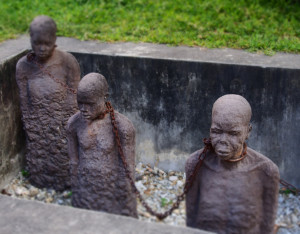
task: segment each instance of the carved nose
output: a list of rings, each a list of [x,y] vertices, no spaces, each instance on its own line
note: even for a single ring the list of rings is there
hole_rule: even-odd
[[[226,134],[222,134],[220,139],[220,143],[223,144],[228,145],[227,137]]]
[[[40,51],[44,52],[46,49],[47,48],[43,45],[40,46]]]
[[[85,104],[82,104],[79,109],[80,109],[81,112],[87,112],[88,111]]]

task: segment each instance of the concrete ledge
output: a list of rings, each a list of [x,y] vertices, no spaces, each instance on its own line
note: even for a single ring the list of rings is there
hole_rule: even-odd
[[[58,36],[57,41],[58,48],[66,51],[78,53],[100,54],[104,55],[132,57],[151,58],[185,61],[204,62],[213,63],[242,65],[264,67],[262,68],[270,67],[283,68],[300,69],[300,54],[277,53],[273,56],[267,56],[263,54],[253,53],[247,52],[243,50],[224,48],[226,49],[210,49],[198,47],[178,46],[169,46],[160,44],[142,43],[133,43],[129,42],[121,43],[102,43],[95,41],[81,41],[73,38],[59,37]],[[13,56],[26,49],[30,49],[30,38],[26,34],[17,39],[5,41],[6,42],[0,44],[0,60]]]
[[[198,47],[178,46],[169,46],[160,44],[142,43],[133,43],[129,42],[121,43],[101,43],[94,41],[81,41],[76,39],[60,37],[57,41],[57,45],[61,48],[70,52],[85,53],[98,54],[116,56],[122,56],[146,58],[175,60],[178,61],[184,61],[203,62],[225,64],[248,65],[246,66],[270,67],[299,69],[300,59],[300,54],[277,53],[273,56],[267,56],[263,54],[253,53],[247,52],[243,50],[224,48],[226,49],[210,49]]]
[[[12,234],[43,233],[48,234],[52,233],[93,234],[97,233],[114,234],[129,234],[133,233],[142,234],[158,233],[187,234],[205,234],[211,233],[195,229],[182,227],[177,227],[163,224],[143,222],[132,218],[109,214],[101,212],[97,212],[54,205],[45,204],[40,202],[30,201],[23,200],[0,195],[0,234]]]

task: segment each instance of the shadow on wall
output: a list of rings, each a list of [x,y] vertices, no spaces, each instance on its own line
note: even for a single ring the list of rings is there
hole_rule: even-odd
[[[0,188],[2,187],[12,178],[19,172],[23,164],[23,152],[25,144],[25,134],[22,128],[21,118],[21,114],[19,106],[19,101],[18,90],[17,85],[15,79],[15,68],[17,61],[21,57],[26,53],[23,53],[5,62],[0,65]]]

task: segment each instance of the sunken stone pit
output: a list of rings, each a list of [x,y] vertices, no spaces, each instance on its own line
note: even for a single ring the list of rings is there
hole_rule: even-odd
[[[253,110],[252,124],[253,128],[248,145],[270,158],[279,168],[281,178],[300,188],[299,154],[300,130],[300,55],[278,54],[272,57],[230,49],[212,50],[184,47],[171,48],[163,45],[124,43],[108,44],[92,42],[83,42],[68,38],[58,38],[57,43],[59,49],[72,53],[78,61],[82,72],[81,76],[91,72],[98,72],[106,76],[110,89],[110,100],[115,109],[126,115],[133,123],[136,129],[136,161],[158,167],[166,171],[171,170],[183,171],[186,158],[193,152],[202,147],[202,138],[208,137],[210,124],[212,103],[220,96],[229,93],[240,94],[248,100]],[[24,166],[24,152],[25,136],[22,128],[19,105],[18,92],[15,80],[15,65],[19,58],[24,55],[29,48],[29,38],[25,36],[18,39],[5,42],[0,45],[0,111],[0,189],[12,180]],[[11,205],[16,204],[20,202],[12,200]]]

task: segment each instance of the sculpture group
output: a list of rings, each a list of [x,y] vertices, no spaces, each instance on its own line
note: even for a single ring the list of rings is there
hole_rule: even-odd
[[[80,80],[80,70],[76,59],[70,54],[56,49],[56,23],[48,16],[38,16],[31,23],[30,32],[32,52],[20,59],[17,65],[16,78],[19,90],[23,124],[26,134],[26,158],[31,182],[36,186],[63,190],[72,187],[72,204],[76,207],[109,212],[133,217],[137,217],[136,190],[131,182],[135,172],[135,129],[131,121],[121,114],[110,109],[107,102],[108,94],[108,85],[106,79],[99,73],[89,73]],[[205,158],[193,176],[203,149],[198,150],[189,157],[186,163],[186,174],[188,179],[192,174],[193,178],[191,186],[186,192],[186,202],[187,224],[189,226],[219,233],[272,233],[276,215],[279,175],[278,168],[271,160],[250,148],[245,143],[250,133],[251,108],[246,99],[238,95],[229,94],[221,97],[213,104],[209,146],[205,151]],[[123,152],[125,163],[120,157],[120,146]]]

